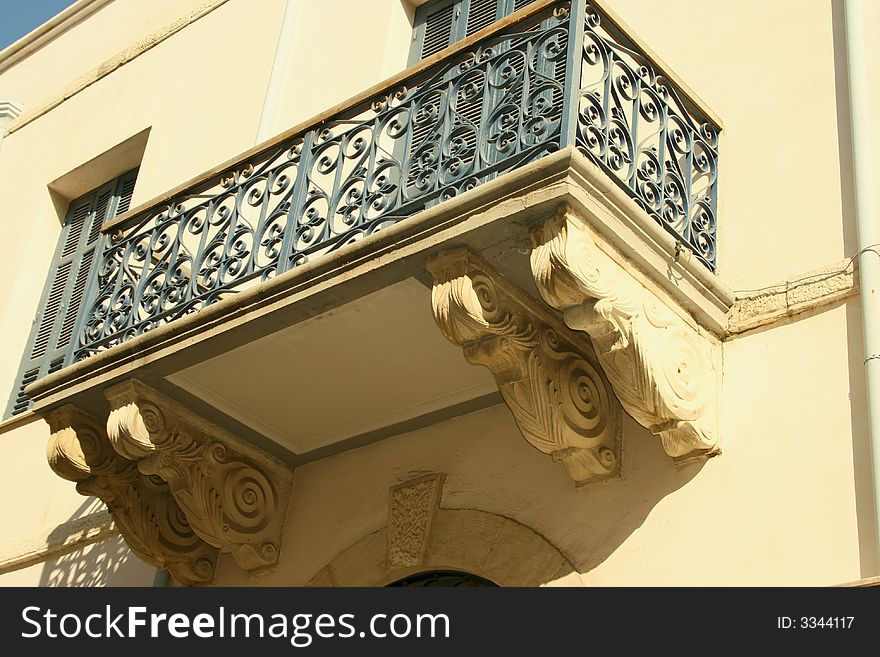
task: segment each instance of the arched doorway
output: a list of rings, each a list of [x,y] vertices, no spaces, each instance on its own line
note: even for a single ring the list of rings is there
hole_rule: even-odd
[[[529,528],[511,519],[488,512],[472,509],[450,509],[438,508],[431,524],[430,538],[418,563],[408,568],[389,568],[389,546],[391,542],[387,525],[364,536],[335,557],[311,579],[309,586],[388,586],[390,581],[394,586],[452,586],[451,580],[439,580],[445,583],[408,583],[424,574],[443,573],[484,580],[491,586],[540,586],[554,582],[577,572],[567,558],[545,539]],[[576,575],[567,585],[582,585]],[[479,572],[479,576],[469,574]]]

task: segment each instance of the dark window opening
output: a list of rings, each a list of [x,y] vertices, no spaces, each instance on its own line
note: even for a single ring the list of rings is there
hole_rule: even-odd
[[[498,585],[484,578],[461,571],[441,571],[437,570],[419,573],[400,579],[387,585],[389,587],[497,587]]]

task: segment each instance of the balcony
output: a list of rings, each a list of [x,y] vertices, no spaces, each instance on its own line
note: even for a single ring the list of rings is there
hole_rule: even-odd
[[[297,128],[253,152],[118,218],[103,229],[105,241],[80,315],[78,342],[68,362],[76,362],[209,306],[248,287],[309,263],[510,172],[571,146],[595,164],[709,270],[715,271],[718,125],[604,13],[589,4],[581,16],[571,12],[569,3],[540,3],[456,46],[451,54],[424,62],[344,107],[332,109],[305,128]]]
[[[182,513],[191,528],[170,542],[148,546],[132,519],[123,529],[132,545],[184,581],[204,581],[213,567],[212,548],[231,552],[246,569],[266,567],[278,557],[277,522],[249,523],[250,513],[269,515],[286,504],[290,467],[504,400],[529,444],[560,462],[578,486],[619,476],[620,415],[623,409],[658,436],[673,459],[703,456],[717,452],[718,339],[732,298],[715,276],[719,121],[608,12],[591,3],[540,0],[376,87],[104,225],[65,366],[26,389],[55,432],[49,458],[60,475],[81,482],[94,475],[113,479],[116,492],[142,486],[141,499],[164,499],[155,515]],[[213,517],[194,490],[209,480],[223,488],[224,468],[246,469],[259,482],[241,519]],[[81,436],[93,436],[101,445],[91,463]]]

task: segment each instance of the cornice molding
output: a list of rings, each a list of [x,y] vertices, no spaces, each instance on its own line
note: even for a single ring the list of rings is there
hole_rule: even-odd
[[[666,453],[677,459],[716,453],[719,447],[718,400],[720,392],[720,345],[692,323],[684,310],[664,301],[645,287],[633,274],[602,250],[586,221],[568,206],[563,206],[553,216],[532,226],[533,249],[530,258],[534,280],[544,300],[562,313],[566,326],[589,335],[601,365],[622,405],[633,418],[660,438]]]
[[[0,99],[0,143],[2,143],[6,126],[21,114],[22,108],[19,104],[9,99]]]
[[[9,99],[0,99],[0,127],[1,127],[18,116],[22,112],[22,107],[17,103]]]
[[[13,43],[0,51],[0,73],[6,70],[81,22],[113,0],[79,0],[63,10]]]
[[[577,484],[581,485],[619,476],[621,420],[620,408],[588,342],[568,329],[480,258],[466,249],[443,252],[429,261],[428,268],[433,276],[432,305],[437,324],[448,339],[462,348],[468,362],[489,368],[523,436],[535,448],[563,464],[569,477]]]

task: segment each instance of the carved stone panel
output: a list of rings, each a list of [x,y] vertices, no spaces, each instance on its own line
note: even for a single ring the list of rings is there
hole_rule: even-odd
[[[639,423],[660,437],[665,451],[676,459],[714,452],[718,446],[718,396],[720,387],[719,346],[683,320],[681,316],[598,246],[586,224],[568,208],[563,208],[552,217],[532,228],[531,272],[545,302],[562,312],[566,325],[589,335],[603,369],[623,406]]]
[[[239,565],[248,570],[263,569],[277,562],[293,471],[283,464],[202,420],[162,394],[133,379],[104,391],[112,409],[107,422],[108,437],[117,453],[137,463],[137,469],[143,474],[156,477],[167,483],[171,493],[196,534],[209,544],[232,554]]]
[[[439,504],[444,478],[443,474],[432,474],[408,480],[391,488],[389,494],[388,539],[388,571],[415,566],[423,563],[430,538],[430,532],[434,515]]]
[[[107,506],[121,534],[133,552],[150,565],[169,571],[177,582],[184,584],[206,583],[212,579],[219,554],[217,549],[209,545],[196,534],[169,491],[167,484],[155,477],[140,473],[134,464],[114,453],[100,422],[71,405],[67,405],[49,413],[46,418],[52,432],[47,448],[47,458],[52,469],[63,478],[76,482],[78,493],[99,497]]]
[[[571,331],[477,256],[465,249],[440,254],[429,262],[428,267],[434,278],[432,301],[435,318],[442,332],[454,343],[461,346],[468,362],[484,365],[491,371],[502,395],[524,437],[535,448],[563,463],[569,477],[578,484],[591,483],[620,475],[620,408],[587,340]]]

